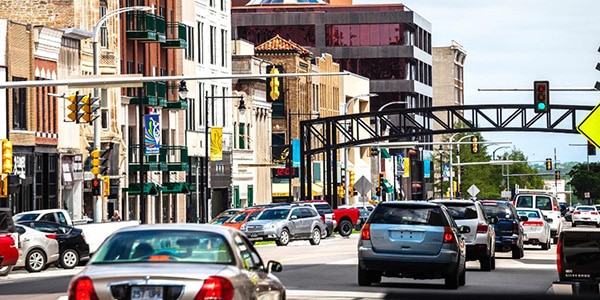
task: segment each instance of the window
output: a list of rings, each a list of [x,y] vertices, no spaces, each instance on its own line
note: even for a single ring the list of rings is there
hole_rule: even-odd
[[[227,31],[225,30],[221,30],[221,65],[222,67],[226,67],[227,65],[227,61],[228,57],[227,52],[228,47],[227,46],[229,41],[227,35]]]
[[[103,49],[108,47],[108,29],[107,22],[103,22],[103,23],[100,28],[100,45]],[[99,13],[101,19],[105,16],[106,16],[107,10],[107,4],[105,0],[101,0],[100,2],[99,9]]]
[[[216,58],[216,46],[217,38],[216,33],[217,35],[216,27],[212,26],[210,26],[210,38],[209,42],[210,52],[209,50],[210,58],[210,64],[216,64],[217,59]]]
[[[204,50],[202,46],[204,39],[203,41],[204,36],[203,34],[204,28],[204,24],[201,22],[197,22],[198,30],[197,36],[198,38],[197,42],[198,44],[198,61],[197,61],[199,64],[203,64],[204,62]]]
[[[12,93],[13,111],[12,110],[13,118],[13,129],[22,130],[27,129],[27,118],[26,114],[27,110],[27,88],[14,88]],[[13,81],[25,81],[26,78],[17,77],[13,77]]]
[[[238,128],[238,149],[246,149],[245,136],[245,123],[239,123]]]
[[[194,40],[195,36],[194,29],[193,27],[186,26],[187,32],[187,48],[186,46],[184,57],[188,60],[194,60],[195,56],[195,47],[196,45]]]

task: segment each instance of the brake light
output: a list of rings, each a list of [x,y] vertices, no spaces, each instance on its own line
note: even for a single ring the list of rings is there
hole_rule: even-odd
[[[69,289],[69,293],[68,300],[98,300],[97,296],[94,289],[92,280],[88,277],[81,277],[72,282],[71,283]]]
[[[370,223],[365,223],[361,230],[361,240],[369,240],[371,239],[370,234]]]
[[[553,211],[558,211],[558,208],[556,202],[554,202],[552,203],[553,207]]]
[[[525,221],[527,222],[523,222],[523,225],[540,226],[542,226],[545,224],[541,221]]]
[[[488,229],[488,224],[478,224],[477,227],[477,231],[475,232],[480,233],[487,233]]]
[[[563,270],[563,267],[561,259],[563,250],[563,244],[561,240],[559,238],[559,240],[556,246],[557,246],[557,265],[557,270],[559,274],[559,278]]]
[[[206,279],[205,280],[200,290],[196,296],[194,300],[229,300],[233,299],[234,293],[234,289],[232,284],[227,278],[219,276],[211,276]]]
[[[593,215],[598,215],[598,212],[594,211],[590,213]]]
[[[443,243],[453,243],[454,241],[454,233],[451,227],[447,226],[445,226],[444,229]]]
[[[46,236],[45,234],[46,238],[52,239],[56,239],[56,235],[54,234],[46,234]]]
[[[520,230],[519,226],[520,226],[518,222],[513,222],[513,233],[515,234],[519,234]]]
[[[577,215],[581,213],[580,211],[576,211],[572,213],[575,215],[576,213]]]

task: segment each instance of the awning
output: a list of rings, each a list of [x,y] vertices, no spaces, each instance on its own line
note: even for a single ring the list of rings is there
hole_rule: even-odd
[[[158,185],[152,182],[148,182],[143,185],[145,195],[157,195],[158,193],[161,189]],[[128,192],[129,195],[139,195],[140,193],[140,184],[138,183],[130,183],[128,188],[123,188],[123,192],[124,191]]]
[[[170,182],[166,183],[162,183],[164,184],[161,186],[161,190],[163,194],[171,194],[184,193],[188,193],[190,192],[190,188],[189,188],[187,183],[185,182]]]
[[[312,186],[312,196],[319,196],[323,195],[323,187],[322,183],[313,183]]]
[[[272,197],[289,197],[289,185],[286,183],[272,183]]]
[[[391,156],[387,149],[383,148],[380,149],[381,158],[391,158]]]
[[[382,179],[382,191],[385,193],[393,193],[394,191],[393,185],[386,179]]]

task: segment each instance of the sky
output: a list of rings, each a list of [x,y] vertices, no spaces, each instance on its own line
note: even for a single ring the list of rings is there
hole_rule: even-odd
[[[596,0],[572,0],[568,1],[546,0],[506,0],[500,1],[480,0],[353,0],[353,4],[373,4],[384,3],[403,4],[431,23],[433,47],[450,46],[454,40],[467,52],[464,69],[465,104],[533,104],[533,92],[503,91],[481,91],[477,89],[531,89],[535,80],[548,80],[551,86],[550,104],[581,105],[595,106],[600,104],[600,91],[551,91],[555,88],[572,89],[593,88],[596,81],[600,81],[600,72],[595,69],[600,60],[600,21],[600,2]],[[586,138],[579,134],[501,132],[486,133],[482,136],[489,141],[511,141],[511,147],[523,152],[531,163],[541,162],[548,158],[556,158],[555,162],[587,162]],[[600,162],[600,148],[597,156],[589,156],[589,162]],[[497,149],[496,155],[500,155],[509,148]],[[488,151],[499,148],[490,144]]]

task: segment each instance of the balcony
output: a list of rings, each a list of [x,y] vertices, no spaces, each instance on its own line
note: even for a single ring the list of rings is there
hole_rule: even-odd
[[[169,194],[188,193],[192,191],[186,182],[166,182],[168,183],[163,183],[162,187],[161,185],[161,190],[163,194]]]
[[[152,182],[148,182],[143,184],[143,190],[145,195],[158,195],[158,194],[162,189],[161,187],[156,184]],[[140,183],[130,183],[128,188],[123,188],[123,192],[128,192],[129,195],[140,195],[141,193],[140,187]]]
[[[162,43],[166,42],[166,37],[165,33],[166,29],[164,18],[153,14],[149,14],[145,12],[137,11],[133,11],[126,14],[126,38],[143,42],[158,42]]]
[[[188,155],[188,151],[187,147],[183,146],[161,146],[160,149],[160,156],[159,154],[160,163],[166,165],[166,171],[189,171]]]
[[[179,109],[184,110],[188,109],[188,99],[183,99],[178,96],[176,101],[170,100],[164,102],[162,107],[165,109]],[[170,90],[172,95],[173,94],[178,95],[179,83],[175,84],[169,85],[168,89]]]
[[[128,96],[131,97],[130,105],[139,105],[158,106],[167,107],[167,92],[166,82],[148,82],[144,84],[144,94],[141,98],[137,95],[129,94],[134,92],[137,89],[128,89]]]
[[[166,37],[166,41],[160,45],[162,48],[166,48],[177,49],[186,48],[188,44],[187,41],[187,28],[184,24],[177,22],[171,22],[167,24]]]
[[[129,172],[139,172],[141,168],[142,172],[155,171],[167,171],[168,169],[166,162],[160,160],[160,155],[144,155],[143,164],[140,164],[139,155],[140,145],[129,145],[129,161],[128,168]]]

